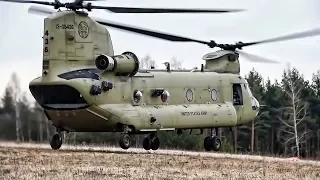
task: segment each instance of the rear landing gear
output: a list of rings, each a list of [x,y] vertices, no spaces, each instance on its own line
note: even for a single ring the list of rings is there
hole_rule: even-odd
[[[210,129],[210,135],[205,138],[204,141],[204,147],[206,151],[212,151],[210,150],[216,151],[220,151],[221,147],[221,143],[222,145],[220,138],[218,136],[218,128],[215,128],[215,136],[213,133],[213,129]]]
[[[51,148],[55,150],[61,149],[60,148],[62,144],[62,137],[61,132],[57,132],[51,137],[50,144]]]
[[[151,150],[149,149],[156,150],[158,149],[160,145],[160,141],[159,139],[156,135],[156,133],[152,133],[143,140],[143,148],[146,150]]]

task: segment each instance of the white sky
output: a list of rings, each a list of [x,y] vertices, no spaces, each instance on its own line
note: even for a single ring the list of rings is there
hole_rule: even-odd
[[[214,40],[219,43],[233,43],[237,41],[254,41],[320,27],[320,0],[314,0],[199,0],[176,0],[172,1],[166,0],[157,1],[137,0],[133,1],[119,0],[109,0],[92,4],[98,5],[147,7],[192,8],[245,8],[246,12],[230,14],[133,14],[117,14],[102,10],[95,10],[91,16],[147,28],[202,40]],[[44,16],[34,15],[27,12],[29,4],[20,4],[0,2],[0,21],[1,25],[0,32],[0,94],[2,95],[12,72],[17,72],[21,82],[21,88],[31,96],[28,89],[29,82],[41,74],[42,58],[42,38]],[[271,79],[280,78],[287,62],[296,67],[309,79],[320,67],[320,55],[319,48],[320,36],[308,38],[268,44],[245,48],[243,51],[280,61],[281,65],[252,63],[240,58],[242,75],[248,73],[253,67],[265,77],[270,77]],[[109,28],[113,42],[115,53],[119,54],[125,51],[131,51],[141,57],[148,54],[159,63],[175,57],[183,62],[183,66],[187,68],[198,67],[203,63],[202,56],[213,50],[204,45],[193,43],[176,43],[134,34]]]

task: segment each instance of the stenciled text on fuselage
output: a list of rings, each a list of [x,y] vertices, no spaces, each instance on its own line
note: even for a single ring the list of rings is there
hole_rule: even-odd
[[[181,114],[181,116],[202,116],[207,115],[207,111],[192,111],[190,112],[180,112]]]

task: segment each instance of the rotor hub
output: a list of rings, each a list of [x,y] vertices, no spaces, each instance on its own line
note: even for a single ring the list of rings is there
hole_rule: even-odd
[[[211,40],[208,44],[209,47],[212,48],[216,47],[218,45],[215,41]]]
[[[71,3],[61,3],[57,0],[56,0],[55,9],[61,8],[62,7],[66,7],[64,8],[70,9],[75,11],[81,9],[85,9],[89,11],[93,10],[92,9],[92,7],[91,3],[89,3],[85,4],[82,0],[77,0]]]

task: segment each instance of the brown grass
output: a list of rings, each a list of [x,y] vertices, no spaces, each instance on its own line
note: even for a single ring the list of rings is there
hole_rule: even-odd
[[[103,147],[83,147],[63,146],[63,148],[57,151],[51,150],[48,145],[25,144],[3,143],[0,142],[0,179],[48,179],[52,180],[57,179],[251,179],[292,179],[290,180],[299,179],[320,179],[320,166],[318,162],[308,161],[302,161],[294,162],[282,159],[261,157],[257,156],[238,156],[216,153],[203,153],[162,150],[150,153],[139,149],[132,149],[128,152],[117,148]]]

